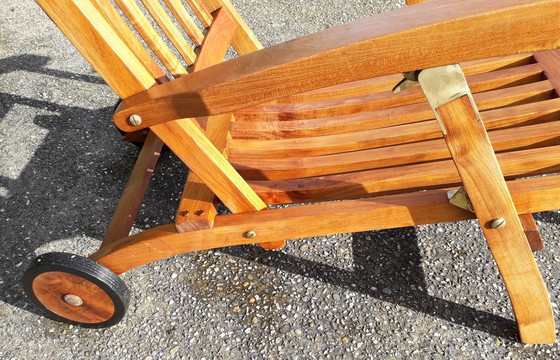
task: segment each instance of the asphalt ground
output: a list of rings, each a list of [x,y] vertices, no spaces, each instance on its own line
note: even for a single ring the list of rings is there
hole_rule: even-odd
[[[508,298],[478,225],[474,221],[293,240],[282,250],[269,252],[253,245],[182,255],[134,269],[122,276],[133,294],[125,320],[109,329],[85,329],[44,318],[25,298],[19,279],[32,258],[44,252],[63,251],[86,256],[97,249],[139,150],[121,140],[110,119],[116,97],[32,0],[0,1],[0,197],[0,359],[424,359],[560,359],[560,345],[525,345],[518,342]],[[401,2],[354,0],[310,1],[288,0],[276,1],[232,0],[262,42],[267,46],[400,6]],[[134,232],[171,222],[188,171],[169,151],[162,156],[134,228]],[[560,212],[554,211],[535,214],[547,247],[535,255],[549,289],[557,321],[560,296],[559,246]]]

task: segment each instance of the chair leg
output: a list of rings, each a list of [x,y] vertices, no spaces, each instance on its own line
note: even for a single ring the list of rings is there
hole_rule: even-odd
[[[419,75],[419,80],[442,128],[446,142],[485,236],[490,249],[498,267],[509,295],[517,322],[521,341],[527,343],[553,343],[555,339],[555,324],[551,305],[546,288],[530,248],[521,223],[486,131],[459,66],[451,66],[425,70]],[[448,92],[449,98],[442,97],[441,87],[446,86],[448,80],[457,89],[462,89],[463,93],[454,91]],[[462,86],[456,83],[463,81]]]

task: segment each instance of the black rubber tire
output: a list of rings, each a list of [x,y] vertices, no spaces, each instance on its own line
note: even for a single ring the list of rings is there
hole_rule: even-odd
[[[121,321],[126,313],[130,298],[128,288],[122,279],[117,275],[107,268],[91,259],[72,254],[59,252],[42,254],[34,259],[26,271],[23,276],[22,282],[24,290],[29,299],[48,316],[56,320],[84,327],[95,328],[99,328],[108,327],[116,324]],[[34,291],[33,282],[41,275],[50,272],[63,273],[73,275],[92,283],[101,289],[113,303],[114,312],[110,317],[103,321],[97,322],[82,322],[73,320],[66,317],[62,313],[58,313],[52,310],[42,302]],[[64,302],[63,296],[53,295],[56,301]],[[85,297],[84,304],[89,305],[87,297]],[[82,311],[88,308],[88,306],[78,309]]]

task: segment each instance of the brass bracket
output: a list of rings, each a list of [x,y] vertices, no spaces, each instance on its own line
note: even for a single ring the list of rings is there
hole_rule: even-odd
[[[443,66],[403,73],[404,77],[393,89],[393,93],[398,93],[412,86],[417,83],[420,83],[424,93],[434,113],[443,134],[447,136],[447,132],[441,121],[437,108],[447,103],[463,96],[467,95],[476,112],[477,121],[482,121],[464,74],[459,64],[452,64]]]
[[[462,209],[475,213],[474,209],[466,191],[463,187],[459,188],[461,189],[448,191],[447,194],[449,201],[449,203]]]

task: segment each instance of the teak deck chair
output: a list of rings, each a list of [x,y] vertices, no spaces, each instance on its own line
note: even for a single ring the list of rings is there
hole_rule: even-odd
[[[127,287],[117,275],[144,264],[183,253],[255,242],[268,249],[279,249],[289,239],[477,218],[507,288],[522,343],[554,343],[555,325],[549,295],[531,251],[543,247],[532,213],[560,208],[560,154],[560,51],[560,0],[434,0],[340,26],[264,49],[228,0],[187,0],[188,6],[179,0],[140,0],[131,0],[70,0],[36,0],[44,10],[123,101],[114,113],[114,121],[130,141],[143,142],[142,150],[100,248],[88,258],[64,253],[43,254],[34,260],[24,275],[24,287],[29,297],[50,316],[60,320],[91,327],[109,326],[123,319],[128,303]],[[163,143],[169,147],[190,169],[174,223],[128,236]],[[232,212],[217,216],[217,198]],[[238,57],[222,61],[231,44]],[[276,207],[270,205],[306,203],[298,206]]]

